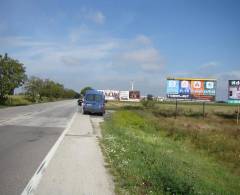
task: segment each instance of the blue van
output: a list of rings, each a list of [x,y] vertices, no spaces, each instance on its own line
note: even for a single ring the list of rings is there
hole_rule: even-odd
[[[85,95],[84,98],[82,106],[83,112],[83,114],[92,113],[100,114],[101,115],[105,114],[105,97],[103,93],[96,90],[88,90]]]

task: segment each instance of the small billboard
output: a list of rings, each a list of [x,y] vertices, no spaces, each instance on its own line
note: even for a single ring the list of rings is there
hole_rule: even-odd
[[[235,103],[240,104],[240,80],[229,80],[228,85],[228,103]]]
[[[120,91],[119,96],[120,101],[140,101],[140,91],[133,90],[131,91]]]
[[[120,100],[123,101],[128,101],[129,99],[129,91],[120,91],[119,96]]]
[[[129,99],[132,100],[140,100],[140,91],[129,91]]]

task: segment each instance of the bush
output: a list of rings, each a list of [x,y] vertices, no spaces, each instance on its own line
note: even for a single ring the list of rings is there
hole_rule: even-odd
[[[141,105],[142,103],[143,107],[147,108],[151,109],[149,108],[154,108],[156,104],[157,103],[153,100],[141,100]]]
[[[14,106],[27,105],[32,104],[32,102],[28,100],[26,96],[20,96],[14,95],[12,96],[8,96],[5,102],[4,101],[4,105],[10,106]]]
[[[215,115],[222,118],[227,119],[235,119],[237,115],[237,113],[233,113],[219,112],[214,112]]]

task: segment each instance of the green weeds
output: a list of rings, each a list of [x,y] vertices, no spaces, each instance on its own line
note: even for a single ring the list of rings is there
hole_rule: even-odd
[[[187,125],[183,122],[173,122],[174,119],[152,114],[152,111],[141,110],[133,111],[122,110],[116,112],[102,124],[103,134],[102,147],[113,174],[116,180],[116,192],[119,194],[239,194],[240,190],[240,176],[237,174],[233,174],[227,166],[223,166],[211,153],[219,152],[225,152],[231,156],[230,152],[237,143],[233,143],[226,146],[223,140],[227,141],[228,137],[224,134],[219,133],[219,137],[214,137],[214,130],[210,137],[206,134],[194,131],[194,122],[189,121]]]

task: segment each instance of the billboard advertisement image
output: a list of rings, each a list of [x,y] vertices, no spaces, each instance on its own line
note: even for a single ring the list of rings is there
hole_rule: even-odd
[[[204,81],[204,93],[203,94],[207,96],[207,95],[214,96],[215,96],[216,92],[216,89],[215,82],[211,81]]]
[[[140,100],[140,91],[129,91],[129,99],[134,100]]]
[[[167,83],[167,94],[179,94],[179,81],[177,80],[168,80]]]
[[[140,91],[136,91],[136,90],[134,91],[120,91],[120,96],[119,94],[120,100],[121,101],[140,101]]]
[[[182,80],[183,81],[178,81],[180,82],[179,85],[179,94],[188,96],[189,98],[191,90],[191,86],[190,81]]]
[[[240,80],[229,80],[228,85],[229,83],[228,88],[228,102],[231,103],[239,103],[240,105]]]
[[[216,80],[214,79],[205,79],[185,78],[168,78],[167,81],[167,97],[170,98],[185,99],[194,100],[198,100],[215,101],[216,91]]]
[[[191,81],[191,92],[192,96],[196,96],[203,95],[204,89],[204,81],[197,80],[195,81]]]
[[[120,95],[119,96],[121,101],[128,101],[129,99],[129,91],[120,91]]]
[[[117,90],[97,90],[100,91],[105,95],[105,99],[108,100],[119,100],[119,91]]]

